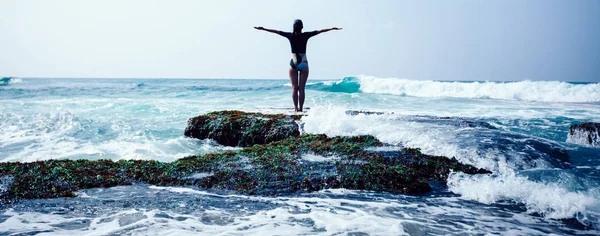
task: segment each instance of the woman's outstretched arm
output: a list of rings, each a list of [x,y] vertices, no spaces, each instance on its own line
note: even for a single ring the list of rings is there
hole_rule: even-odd
[[[315,31],[318,33],[322,33],[327,32],[333,30],[342,30],[342,28],[334,27],[331,28],[323,29]]]
[[[277,34],[281,35],[283,35],[281,34],[285,32],[277,30],[269,29],[262,27],[258,26],[260,27],[254,27],[255,29],[260,30],[261,30]]]

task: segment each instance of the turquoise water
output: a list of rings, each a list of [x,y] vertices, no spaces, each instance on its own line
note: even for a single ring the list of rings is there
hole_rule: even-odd
[[[535,82],[456,82],[422,81],[356,76],[327,81],[308,81],[306,107],[311,107],[302,121],[306,132],[333,135],[373,135],[387,144],[421,148],[425,153],[455,157],[461,161],[495,171],[491,176],[466,176],[456,173],[449,177],[447,190],[423,196],[411,196],[361,191],[335,190],[281,197],[254,197],[188,188],[169,188],[141,185],[82,191],[76,199],[30,200],[0,208],[0,234],[25,233],[72,234],[76,232],[95,234],[139,233],[144,234],[216,233],[235,234],[329,234],[346,233],[391,234],[507,233],[518,234],[599,234],[600,223],[600,149],[567,142],[569,125],[584,122],[600,122],[600,84],[593,83]],[[234,149],[210,141],[185,138],[182,133],[189,118],[209,111],[233,109],[269,113],[293,113],[290,84],[287,80],[133,79],[23,79],[1,80],[0,89],[0,161],[31,161],[53,159],[147,159],[170,161],[190,155]],[[384,113],[377,115],[353,114],[347,111],[375,111]],[[465,127],[465,121],[475,123]],[[491,127],[477,124],[487,122]]]

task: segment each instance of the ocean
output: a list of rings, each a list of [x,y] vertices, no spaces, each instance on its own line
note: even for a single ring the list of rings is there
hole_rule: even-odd
[[[306,89],[305,116],[301,119],[305,132],[333,136],[372,135],[384,143],[401,147],[419,148],[426,154],[454,157],[464,163],[491,170],[493,174],[471,176],[458,173],[449,174],[447,186],[423,195],[406,195],[381,192],[334,189],[280,196],[258,196],[189,187],[163,187],[144,184],[82,190],[73,198],[26,200],[0,206],[0,235],[114,235],[127,234],[150,235],[429,235],[466,234],[536,235],[559,234],[600,235],[600,148],[583,145],[577,140],[567,140],[570,125],[586,122],[600,122],[600,84],[547,81],[493,82],[423,81],[365,76],[353,76],[323,81],[309,80]],[[201,79],[69,79],[16,78],[0,80],[0,162],[28,162],[53,159],[71,159],[154,160],[169,162],[191,155],[240,149],[218,145],[215,141],[186,138],[183,133],[189,118],[212,111],[226,110],[294,114],[289,80]],[[493,129],[480,125],[466,126],[456,120],[491,125]],[[0,191],[6,191],[8,181],[0,176]],[[374,111],[374,116],[351,111]]]

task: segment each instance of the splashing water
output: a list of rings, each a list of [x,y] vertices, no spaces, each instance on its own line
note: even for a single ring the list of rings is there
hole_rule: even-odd
[[[92,234],[176,234],[189,233],[262,234],[272,232],[283,234],[339,234],[343,233],[406,234],[500,233],[505,234],[598,234],[600,214],[600,154],[597,148],[566,142],[570,125],[585,122],[600,122],[600,84],[594,83],[536,82],[455,82],[423,81],[357,76],[335,81],[308,81],[306,106],[311,107],[302,121],[306,132],[333,135],[372,135],[393,147],[419,147],[424,153],[454,157],[463,162],[494,171],[491,175],[470,176],[455,172],[449,176],[447,188],[424,196],[410,196],[360,191],[334,190],[290,196],[272,197],[241,196],[234,193],[184,188],[166,188],[142,185],[85,190],[76,199],[55,199],[29,200],[0,208],[0,234],[25,233],[71,234],[81,232]],[[147,159],[171,161],[190,155],[237,149],[219,145],[209,140],[196,140],[182,137],[188,118],[211,111],[233,109],[271,113],[292,113],[289,82],[282,80],[181,80],[25,79],[0,87],[0,161],[30,161],[53,159]],[[336,158],[329,156],[305,155],[304,161],[321,161]],[[3,176],[0,180],[0,193],[11,181]],[[348,111],[374,111],[366,113]]]

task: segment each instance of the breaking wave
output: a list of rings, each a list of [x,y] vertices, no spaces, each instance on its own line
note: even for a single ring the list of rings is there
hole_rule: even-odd
[[[347,77],[338,81],[326,81],[307,85],[307,88],[325,91],[332,92],[387,94],[402,96],[442,98],[494,99],[541,102],[577,102],[581,103],[600,102],[600,83],[573,83],[554,81],[530,81],[508,82],[451,82],[424,80],[413,80],[393,78],[380,78],[369,76],[356,76],[354,77]]]
[[[22,83],[24,81],[20,78],[14,77],[5,77],[0,79],[0,86],[4,86],[12,84]]]
[[[462,199],[473,200],[487,204],[510,202],[524,205],[528,213],[540,215],[550,219],[575,219],[584,225],[595,225],[600,209],[599,188],[592,184],[577,189],[573,183],[578,181],[576,175],[564,170],[558,177],[554,172],[543,170],[556,170],[571,167],[560,161],[560,152],[553,151],[561,146],[549,141],[489,128],[484,126],[459,128],[439,121],[432,117],[430,122],[390,113],[375,115],[360,114],[350,115],[342,107],[312,107],[307,116],[302,118],[306,133],[324,133],[331,136],[373,135],[384,143],[422,149],[425,154],[454,157],[465,163],[490,170],[495,174],[470,176],[458,173],[450,174],[448,181],[449,190],[460,195]],[[534,178],[535,173],[544,178]]]

